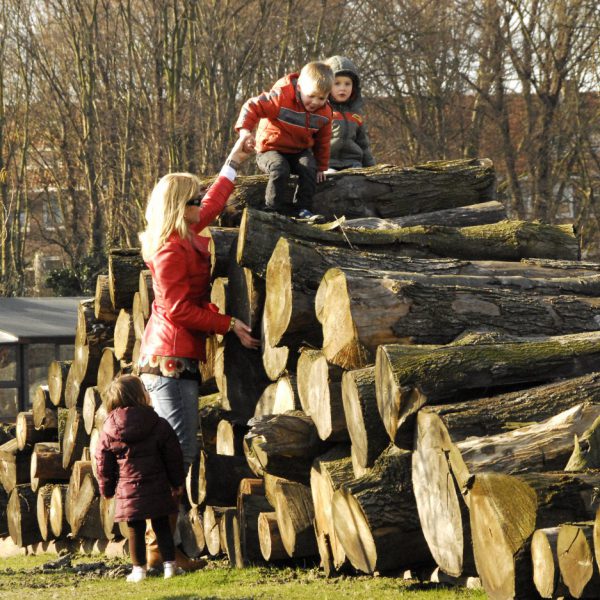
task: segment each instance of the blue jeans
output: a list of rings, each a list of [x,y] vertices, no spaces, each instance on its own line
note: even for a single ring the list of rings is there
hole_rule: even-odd
[[[199,383],[194,380],[174,378],[148,374],[142,374],[141,378],[151,398],[153,407],[158,415],[166,419],[175,431],[182,448],[185,470],[187,470],[197,457],[198,451],[197,436],[199,425],[198,412],[198,405]]]

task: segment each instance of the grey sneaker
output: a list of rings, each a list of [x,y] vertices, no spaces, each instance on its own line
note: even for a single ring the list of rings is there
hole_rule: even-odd
[[[313,214],[313,213],[306,209],[301,209],[298,213],[296,219],[300,221],[312,224],[321,223],[325,223],[325,218],[321,215],[317,214]]]

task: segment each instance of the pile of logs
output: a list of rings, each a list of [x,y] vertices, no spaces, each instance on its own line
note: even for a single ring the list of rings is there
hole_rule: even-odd
[[[382,166],[332,175],[317,195],[319,211],[335,219],[325,225],[308,225],[255,209],[264,191],[265,177],[241,178],[223,221],[236,227],[213,227],[201,234],[209,236],[214,280],[211,300],[223,312],[246,321],[263,343],[260,352],[244,349],[234,334],[208,336],[199,402],[201,450],[186,479],[190,511],[177,525],[187,554],[226,555],[233,566],[316,558],[327,574],[388,572],[461,583],[477,576],[490,598],[600,597],[600,265],[582,262],[572,227],[506,220],[501,204],[493,201],[494,167],[486,160],[434,163],[410,169]],[[8,495],[7,524],[1,525],[20,546],[69,534],[86,540],[117,540],[121,534],[111,517],[114,506],[98,497],[91,458],[106,413],[102,394],[114,375],[134,369],[141,335],[152,306],[151,281],[136,251],[111,252],[109,276],[98,278],[96,298],[80,305],[73,362],[50,364],[47,385],[38,388],[31,413],[19,414],[16,438],[0,446],[0,481]]]

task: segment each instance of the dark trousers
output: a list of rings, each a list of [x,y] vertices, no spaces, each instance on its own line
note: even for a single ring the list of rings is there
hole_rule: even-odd
[[[129,542],[129,549],[132,565],[141,566],[146,564],[146,544],[145,540],[146,524],[145,520],[127,521]],[[163,561],[175,561],[175,547],[169,523],[169,516],[163,516],[151,519],[152,526]]]
[[[299,153],[281,153],[277,151],[269,151],[257,154],[256,160],[259,168],[269,175],[265,196],[265,203],[268,208],[284,212],[292,212],[295,208],[285,201],[287,184],[291,173],[298,175],[298,184],[296,192],[296,210],[307,209],[312,211],[312,200],[316,190],[316,161],[311,151],[307,149]]]

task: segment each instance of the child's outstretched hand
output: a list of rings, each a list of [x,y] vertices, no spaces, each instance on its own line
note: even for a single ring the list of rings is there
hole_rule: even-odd
[[[322,182],[326,181],[326,173],[318,170],[316,178],[317,183],[322,183]]]
[[[247,129],[240,129],[239,134],[240,138],[243,143],[243,147],[245,152],[252,153],[255,148],[255,138],[251,131]]]

